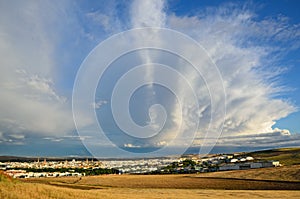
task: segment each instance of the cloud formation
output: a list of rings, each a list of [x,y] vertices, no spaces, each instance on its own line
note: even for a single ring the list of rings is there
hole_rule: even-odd
[[[211,121],[210,125],[217,129],[224,120],[222,136],[235,136],[251,135],[256,136],[262,134],[267,137],[268,135],[273,136],[275,132],[283,132],[279,135],[291,136],[286,130],[272,129],[279,119],[284,118],[298,109],[288,100],[277,96],[288,89],[278,81],[286,66],[281,66],[278,61],[285,53],[299,47],[299,36],[300,30],[298,24],[291,25],[287,17],[281,16],[274,18],[266,18],[260,19],[256,17],[255,10],[241,6],[229,4],[225,4],[219,7],[207,9],[195,16],[185,15],[177,15],[171,12],[166,12],[165,2],[156,1],[150,5],[148,1],[136,1],[132,4],[131,19],[133,27],[166,27],[180,31],[190,36],[202,45],[217,66],[222,76],[226,95],[226,117]],[[206,85],[196,77],[192,70],[181,68],[180,72],[186,74],[193,86],[198,88],[197,95],[201,96],[199,100],[200,107],[190,107],[183,114],[183,124],[187,129],[199,120],[198,137],[213,136],[205,133],[209,125],[211,109]],[[176,119],[178,115],[178,108],[175,103],[170,110],[173,127],[179,125],[180,119]],[[148,69],[144,78],[155,79],[159,74]],[[141,54],[147,63],[153,61],[149,57],[149,53]],[[168,136],[161,140],[152,140],[153,144],[168,140]],[[180,45],[188,51],[190,46]],[[175,131],[170,126],[164,130]],[[221,104],[224,99],[220,98],[218,103]],[[185,142],[183,137],[182,143],[175,143],[179,145]],[[144,36],[140,36],[145,43]],[[164,42],[156,40],[152,42]],[[181,84],[177,82],[179,89]],[[184,87],[181,94],[184,95]]]
[[[67,1],[57,5],[47,2],[40,3],[34,2],[21,2],[17,5],[11,2],[1,3],[0,8],[0,86],[1,90],[0,107],[0,141],[5,142],[14,142],[19,143],[29,135],[36,135],[45,137],[49,140],[60,141],[69,137],[63,137],[75,130],[73,122],[70,102],[71,98],[71,90],[68,86],[73,84],[74,77],[70,77],[70,72],[74,76],[78,67],[90,50],[108,35],[133,28],[150,27],[170,28],[186,34],[202,45],[218,68],[222,77],[226,94],[226,117],[212,121],[211,125],[216,129],[224,122],[222,137],[219,143],[238,143],[233,140],[239,140],[247,138],[250,146],[252,138],[258,144],[264,144],[262,140],[270,139],[276,141],[285,141],[290,142],[298,137],[287,131],[274,128],[276,121],[289,115],[298,109],[287,99],[280,98],[280,94],[288,89],[278,81],[281,74],[286,70],[286,66],[280,65],[280,57],[291,50],[299,48],[300,34],[299,24],[291,24],[288,18],[281,15],[276,18],[256,18],[255,9],[227,4],[203,10],[194,15],[173,13],[168,7],[167,2],[162,0],[148,1],[141,1],[137,0],[125,5],[114,2],[101,6],[97,9],[80,9],[80,3],[75,5]],[[205,83],[181,60],[167,54],[159,55],[155,52],[147,51],[140,51],[137,56],[145,63],[151,63],[155,60],[164,62],[171,61],[179,72],[187,76],[193,86],[198,88],[196,93],[199,97],[199,107],[191,107],[187,96],[186,105],[183,110],[183,120],[179,116],[181,112],[176,100],[172,100],[172,96],[159,93],[159,89],[149,86],[143,100],[148,104],[162,100],[168,112],[169,120],[165,129],[168,133],[143,145],[163,146],[168,144],[168,140],[172,139],[172,133],[183,122],[183,129],[187,129],[199,121],[198,138],[197,142],[204,137],[211,117],[210,97]],[[159,39],[153,41],[149,35],[137,35],[134,42],[143,44],[164,43]],[[95,102],[90,102],[94,108],[106,112],[107,97]],[[157,127],[155,120],[158,116],[155,110],[151,109],[149,118],[140,123],[147,124]],[[153,69],[148,67],[145,72],[145,79],[154,80],[158,74]],[[185,96],[185,89],[179,81],[174,79],[174,83],[178,88],[180,95]],[[130,143],[125,140],[123,146],[127,147],[142,146],[140,143]],[[133,110],[133,114],[147,109],[141,106]],[[185,48],[186,52],[190,52],[190,48],[184,44],[178,44]],[[181,143],[175,143],[180,146],[185,143],[183,134]],[[202,55],[194,55],[197,60]],[[217,105],[225,99],[220,98]],[[215,89],[216,95],[221,90]],[[118,12],[121,6],[123,13]],[[88,118],[85,124],[89,125]]]
[[[70,108],[66,101],[66,98],[57,93],[53,80],[56,70],[55,49],[56,39],[53,34],[51,23],[56,20],[58,12],[55,7],[47,2],[42,5],[36,2],[19,2],[18,6],[11,2],[3,3],[2,2],[0,7],[0,71],[0,87],[1,91],[0,106],[0,128],[2,132],[2,140],[6,140],[11,137],[13,137],[18,140],[25,138],[25,134],[61,135],[74,129]]]
[[[198,16],[177,16],[173,13],[168,19],[168,26],[185,33],[196,39],[206,50],[218,67],[222,75],[226,92],[226,116],[223,131],[223,135],[243,135],[273,132],[272,126],[280,119],[297,110],[296,107],[287,100],[273,97],[279,92],[283,92],[280,84],[274,80],[283,71],[274,66],[281,52],[285,51],[289,48],[288,44],[298,40],[300,31],[298,25],[289,25],[287,19],[282,17],[276,20],[272,19],[257,19],[253,11],[231,6],[232,5],[225,5],[222,7],[214,8],[204,12]],[[281,47],[275,47],[270,41],[272,40],[286,44]]]
[[[290,134],[288,130],[286,130],[274,129],[274,131],[270,133],[262,133],[247,135],[233,136],[223,137],[219,139],[216,145],[218,146],[237,147],[246,147],[250,148],[255,147],[274,148],[283,147],[295,147],[299,146],[300,142],[300,136],[297,134]]]
[[[133,28],[152,27],[165,27],[166,18],[166,14],[164,10],[165,8],[165,2],[162,0],[158,0],[150,1],[148,0],[144,1],[140,1],[136,0],[132,2],[130,13],[131,19],[131,24]]]

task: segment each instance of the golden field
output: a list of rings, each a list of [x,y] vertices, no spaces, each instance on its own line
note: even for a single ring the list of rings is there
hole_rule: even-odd
[[[298,199],[300,196],[300,191],[289,191],[257,190],[253,191],[249,190],[216,190],[194,189],[143,189],[135,188],[137,189],[123,188],[110,188],[95,190],[83,190],[67,188],[56,187],[49,185],[36,184],[20,183],[3,187],[3,184],[0,183],[0,197],[4,199],[4,198],[13,199],[30,199],[34,198],[45,199],[64,198],[65,199],[82,198],[86,199],[107,198],[115,198],[126,199],[131,198],[135,199],[140,198],[159,199],[170,198],[242,198],[292,198]]]
[[[291,166],[287,166],[271,168],[263,168],[259,169],[241,170],[230,171],[216,172],[204,173],[199,176],[206,177],[230,178],[250,179],[265,180],[288,181],[296,181],[300,182],[300,165],[293,165]]]
[[[300,171],[300,166],[292,166],[288,167],[236,171],[232,171],[200,174],[180,175],[109,175],[83,177],[45,178],[16,180],[10,179],[2,175],[0,183],[0,198],[9,198],[13,199],[18,198],[75,198],[166,198],[261,198],[300,198],[300,184],[299,175],[295,175]]]

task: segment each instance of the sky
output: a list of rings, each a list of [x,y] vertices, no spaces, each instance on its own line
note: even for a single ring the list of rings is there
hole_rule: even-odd
[[[182,1],[178,0],[128,1],[13,1],[0,1],[0,155],[45,156],[80,156],[93,155],[97,157],[152,156],[184,153],[187,148],[203,148],[202,152],[217,151],[232,152],[236,150],[251,150],[284,147],[296,147],[300,145],[300,85],[299,81],[300,67],[300,16],[299,11],[300,3],[296,0],[252,1]],[[121,54],[106,68],[102,65],[93,65],[114,56],[123,49],[132,49],[125,54]],[[138,81],[140,86],[130,95],[126,92]],[[138,49],[142,46],[153,47],[159,46],[161,49],[150,48]],[[174,53],[164,49],[177,49],[180,54]],[[114,92],[117,85],[121,88]],[[141,82],[149,82],[142,86]]]

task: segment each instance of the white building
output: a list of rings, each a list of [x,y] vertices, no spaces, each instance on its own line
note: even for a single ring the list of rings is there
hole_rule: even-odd
[[[278,162],[280,161],[272,161],[273,166],[277,167],[280,166],[282,165]]]

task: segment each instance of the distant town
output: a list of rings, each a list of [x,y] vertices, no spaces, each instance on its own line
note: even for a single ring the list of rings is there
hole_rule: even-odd
[[[51,177],[78,176],[78,177],[90,175],[113,174],[171,174],[192,173],[215,172],[233,170],[239,170],[252,169],[281,166],[280,162],[275,160],[257,160],[250,156],[244,155],[242,152],[237,154],[222,154],[210,155],[206,157],[202,157],[198,155],[186,155],[178,157],[166,157],[146,159],[141,159],[123,160],[119,159],[113,160],[100,160],[91,158],[81,159],[73,159],[59,160],[42,158],[42,159],[38,158],[24,161],[12,160],[0,162],[0,169],[13,178],[28,178]]]

